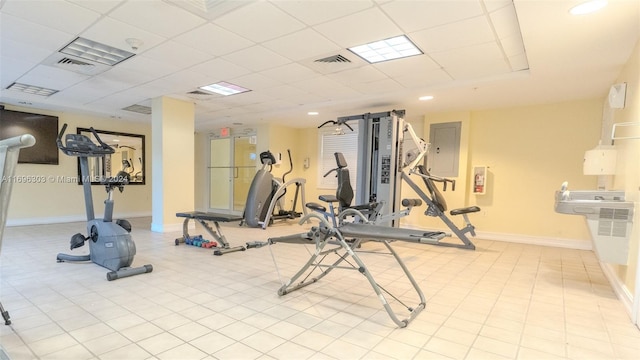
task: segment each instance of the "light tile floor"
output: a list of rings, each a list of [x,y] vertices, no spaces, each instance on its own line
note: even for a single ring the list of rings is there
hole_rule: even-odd
[[[364,277],[355,271],[335,270],[319,282],[279,298],[276,291],[308,258],[311,250],[302,245],[283,244],[213,257],[212,250],[173,244],[179,233],[150,233],[150,218],[132,219],[134,239],[139,250],[133,265],[153,264],[154,272],[109,282],[105,279],[107,270],[91,263],[55,263],[56,254],[67,249],[71,233],[84,232],[84,223],[75,223],[6,228],[1,255],[0,300],[11,315],[14,324],[0,327],[0,343],[11,359],[431,359],[640,359],[640,331],[632,325],[620,301],[616,299],[592,252],[481,240],[476,239],[477,251],[397,242],[393,244],[426,295],[427,308],[405,329],[395,327]],[[378,282],[411,306],[418,301],[390,256],[365,253],[361,255]],[[264,231],[228,224],[222,228],[232,246],[304,230],[298,225],[278,224]],[[367,243],[362,249],[378,250],[381,244]],[[279,262],[277,272],[272,255]],[[394,308],[403,311],[394,300]]]

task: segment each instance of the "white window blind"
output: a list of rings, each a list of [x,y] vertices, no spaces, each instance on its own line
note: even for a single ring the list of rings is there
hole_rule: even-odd
[[[320,129],[319,134],[320,137],[319,142],[320,146],[319,153],[320,164],[319,168],[318,179],[319,188],[324,189],[331,189],[333,190],[337,188],[337,179],[335,171],[326,177],[322,176],[332,169],[337,168],[337,164],[335,158],[334,152],[341,152],[344,156],[347,163],[350,174],[351,184],[355,193],[356,187],[358,152],[358,129],[357,122],[349,125],[355,130],[353,132],[344,126],[344,135],[335,135],[335,127],[329,127]]]

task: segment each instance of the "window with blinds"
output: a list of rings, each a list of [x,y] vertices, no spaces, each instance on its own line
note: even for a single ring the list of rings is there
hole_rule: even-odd
[[[322,176],[337,166],[334,153],[339,152],[343,153],[349,169],[351,184],[355,193],[356,187],[358,152],[358,123],[349,124],[354,130],[353,132],[344,126],[344,135],[337,135],[334,127],[321,128],[319,132],[320,139],[319,140],[320,147],[319,154],[320,163],[318,177],[318,187],[322,189],[331,189],[333,190],[337,188],[337,179],[335,171],[326,177]]]

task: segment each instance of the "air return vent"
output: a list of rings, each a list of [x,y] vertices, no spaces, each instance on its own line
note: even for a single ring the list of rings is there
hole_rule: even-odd
[[[73,59],[66,57],[62,58],[57,63],[61,65],[83,66],[88,66],[92,67],[96,65]]]
[[[210,96],[214,94],[211,94],[211,93],[199,90],[195,90],[187,93],[189,94],[199,96],[203,96],[207,95]]]
[[[345,57],[339,54],[315,60],[315,62],[332,63],[350,63],[351,61]]]
[[[124,108],[121,110],[124,110],[139,113],[148,115],[152,113],[152,111],[151,107],[136,104]]]

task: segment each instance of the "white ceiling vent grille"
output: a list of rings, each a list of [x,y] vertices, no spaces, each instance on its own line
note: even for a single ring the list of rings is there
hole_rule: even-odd
[[[334,55],[320,59],[315,60],[315,62],[330,63],[350,63],[351,61],[347,58],[339,54],[335,55]]]
[[[129,106],[122,109],[123,110],[149,115],[153,112],[152,111],[151,107],[135,104],[130,106]]]
[[[89,61],[83,60],[73,56],[66,55],[59,53],[54,53],[42,62],[42,65],[45,65],[85,75],[96,75],[108,70],[110,66],[98,63],[94,63]]]

